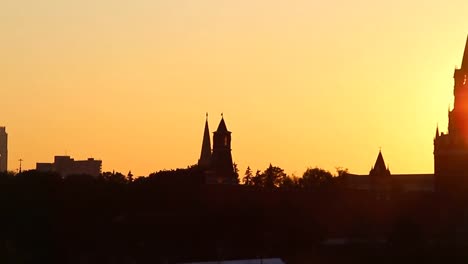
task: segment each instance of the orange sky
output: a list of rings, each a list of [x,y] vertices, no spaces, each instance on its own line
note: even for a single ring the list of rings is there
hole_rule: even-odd
[[[54,155],[68,154],[77,159],[93,157],[103,160],[103,169],[145,175],[156,170],[183,167],[195,163],[199,157],[204,124],[205,112],[209,112],[210,130],[215,131],[223,111],[228,128],[232,131],[232,154],[242,173],[246,167],[263,170],[271,163],[299,176],[308,166],[318,166],[330,170],[337,166],[345,167],[355,173],[367,173],[375,160],[380,146],[392,173],[433,172],[433,138],[437,122],[443,132],[447,128],[447,108],[453,101],[453,70],[461,61],[468,30],[468,1],[409,1],[405,0],[383,1],[358,0],[354,1],[277,1],[167,0],[163,1],[89,0],[3,0],[0,4],[0,83],[1,98],[0,125],[6,126],[9,134],[9,169],[16,170],[22,157],[25,169],[34,168],[36,162],[51,162]]]

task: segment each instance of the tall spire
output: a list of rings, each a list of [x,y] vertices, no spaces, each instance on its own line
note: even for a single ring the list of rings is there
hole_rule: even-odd
[[[467,38],[464,52],[464,56],[463,57],[461,69],[463,69],[468,70],[468,36]]]
[[[437,123],[436,132],[435,138],[438,138],[440,134],[439,131],[438,125]]]
[[[209,129],[208,122],[208,113],[206,113],[206,118],[204,132],[200,157],[199,162],[198,160],[198,165],[203,167],[207,167],[210,165],[211,159],[211,145]]]

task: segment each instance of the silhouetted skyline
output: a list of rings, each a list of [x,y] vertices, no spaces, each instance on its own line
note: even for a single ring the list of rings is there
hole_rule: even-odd
[[[318,2],[301,0],[295,2],[202,0],[198,1],[144,1],[130,2],[121,0],[40,2],[25,0],[11,1],[0,8],[2,36],[1,60],[3,106],[0,124],[7,127],[10,137],[9,168],[16,171],[21,157],[24,169],[33,169],[37,161],[45,161],[56,155],[70,155],[80,159],[93,156],[105,159],[103,170],[132,171],[136,175],[145,175],[159,169],[183,167],[198,159],[200,143],[199,127],[205,111],[215,117],[223,112],[231,130],[235,132],[235,147],[232,154],[241,171],[247,167],[264,168],[270,163],[281,165],[288,173],[300,174],[310,166],[317,166],[332,170],[339,165],[357,173],[367,173],[381,145],[393,173],[420,173],[433,171],[432,140],[435,126],[447,127],[447,106],[453,102],[452,92],[446,88],[452,86],[452,70],[459,63],[468,25],[464,18],[468,3],[464,0],[411,2],[400,0],[389,2],[364,1],[357,3],[345,1]]]

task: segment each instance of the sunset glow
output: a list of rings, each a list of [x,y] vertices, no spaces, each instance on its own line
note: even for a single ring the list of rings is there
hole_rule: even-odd
[[[7,0],[0,3],[0,86],[2,103],[0,126],[6,126],[9,137],[9,169],[16,170],[21,157],[23,169],[34,169],[37,162],[51,162],[54,155],[70,155],[77,159],[92,157],[103,160],[103,171],[132,171],[134,175],[146,175],[157,170],[184,167],[197,163],[200,153],[206,111],[211,131],[217,127],[223,112],[227,127],[232,133],[232,156],[242,175],[247,166],[263,170],[271,163],[284,169],[289,174],[302,175],[306,168],[316,166],[333,171],[335,167],[344,167],[355,173],[368,173],[381,147],[392,173],[433,173],[433,140],[437,124],[442,132],[447,130],[448,106],[453,104],[453,70],[460,65],[468,32],[468,1],[376,1],[226,1],[214,0],[138,1],[108,0],[61,1]]]

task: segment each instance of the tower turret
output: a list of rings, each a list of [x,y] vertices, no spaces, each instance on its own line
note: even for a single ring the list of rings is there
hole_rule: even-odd
[[[214,132],[213,137],[213,142],[212,165],[215,179],[216,177],[216,182],[221,183],[237,183],[237,178],[234,170],[231,153],[231,132],[227,128],[223,117],[223,115],[216,131]]]

